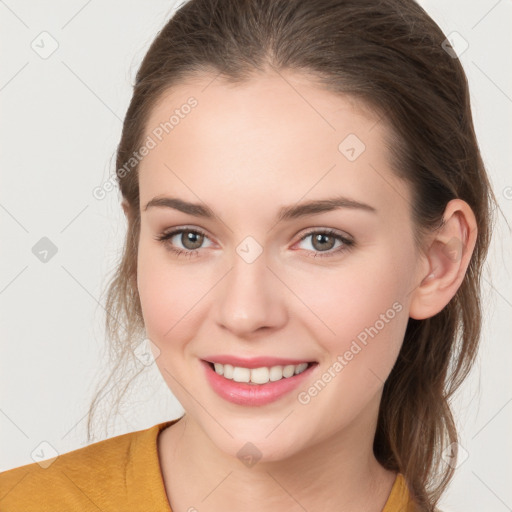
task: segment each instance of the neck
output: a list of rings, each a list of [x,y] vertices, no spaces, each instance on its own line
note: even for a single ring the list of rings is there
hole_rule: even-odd
[[[330,509],[342,511],[363,510],[370,512],[380,512],[384,507],[397,474],[384,469],[375,458],[373,451],[373,440],[376,422],[368,422],[368,411],[346,428],[286,458],[275,461],[261,460],[252,465],[246,465],[237,458],[224,453],[215,446],[196,422],[186,415],[175,424],[160,433],[158,444],[162,472],[167,493],[173,512],[192,510],[210,511],[225,510],[228,502],[230,510],[246,512],[288,510],[309,510]]]

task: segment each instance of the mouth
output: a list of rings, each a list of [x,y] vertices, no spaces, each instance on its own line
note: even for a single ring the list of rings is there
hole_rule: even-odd
[[[293,365],[285,365],[263,366],[256,368],[250,368],[226,364],[216,363],[204,360],[203,362],[207,363],[213,372],[229,380],[240,383],[245,383],[251,385],[264,385],[270,382],[276,382],[285,379],[292,378],[299,375],[313,366],[318,365],[317,361],[306,362]]]
[[[249,406],[262,406],[290,395],[292,391],[312,378],[318,365],[316,361],[306,362],[293,365],[254,368],[234,367],[228,364],[222,364],[205,360],[200,360],[205,370],[206,378],[212,389],[216,394],[225,400],[238,405]]]

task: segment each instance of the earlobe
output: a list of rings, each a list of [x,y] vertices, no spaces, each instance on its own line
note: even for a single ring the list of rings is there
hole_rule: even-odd
[[[413,290],[409,311],[409,317],[419,320],[431,317],[440,312],[450,301],[456,293],[462,282],[468,266],[475,246],[477,234],[477,226],[474,214],[467,202],[455,198],[447,204],[443,217],[443,224],[433,233],[426,255],[428,262],[428,271],[422,270],[422,274],[418,276],[419,285]]]

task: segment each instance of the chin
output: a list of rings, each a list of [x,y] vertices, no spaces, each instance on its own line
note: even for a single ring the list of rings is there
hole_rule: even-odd
[[[267,430],[255,427],[253,430],[247,428],[245,436],[239,434],[232,438],[228,435],[216,436],[210,436],[210,439],[220,451],[231,457],[238,459],[248,467],[252,467],[255,463],[275,462],[282,461],[296,454],[298,449],[297,444],[292,437],[286,434],[276,432],[267,437]]]

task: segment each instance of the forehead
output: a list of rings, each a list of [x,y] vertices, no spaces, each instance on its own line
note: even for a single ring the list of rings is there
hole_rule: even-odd
[[[387,142],[391,132],[379,115],[352,97],[335,94],[320,88],[305,76],[281,72],[259,76],[241,84],[231,84],[212,75],[199,75],[175,86],[163,94],[151,112],[146,125],[145,136],[154,139],[156,145],[143,159],[139,167],[141,206],[157,194],[176,194],[177,189],[189,200],[197,201],[197,196],[210,204],[216,204],[220,199],[237,198],[244,205],[250,200],[261,205],[261,201],[295,202],[308,193],[308,198],[323,197],[334,190],[366,198],[384,206],[395,195],[404,199],[408,192],[401,181],[391,172]]]
[[[153,108],[146,124],[146,136],[171,118],[175,112],[172,130],[164,135],[169,143],[178,137],[185,139],[194,134],[194,143],[203,136],[209,135],[207,142],[217,135],[218,142],[224,142],[225,135],[236,133],[238,142],[243,143],[251,140],[266,139],[267,146],[271,141],[269,135],[280,144],[287,141],[310,140],[313,144],[319,137],[337,140],[348,132],[357,134],[364,139],[367,132],[380,125],[373,138],[377,138],[387,130],[382,119],[365,104],[352,96],[335,94],[319,87],[305,75],[283,71],[283,72],[256,75],[251,79],[242,83],[231,83],[214,75],[196,75],[164,92]],[[194,98],[196,106],[189,108],[190,98]],[[245,145],[244,151],[250,151],[249,145]]]

